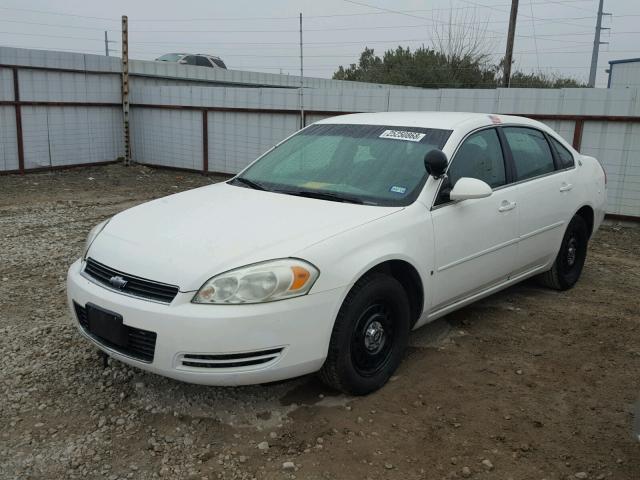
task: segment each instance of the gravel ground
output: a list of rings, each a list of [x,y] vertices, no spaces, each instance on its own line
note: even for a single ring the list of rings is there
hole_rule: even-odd
[[[406,360],[386,388],[367,397],[349,398],[327,390],[312,376],[264,386],[221,388],[188,385],[149,374],[111,360],[105,369],[95,349],[78,335],[66,310],[64,282],[67,266],[79,256],[87,231],[101,220],[142,201],[221,180],[194,174],[115,165],[50,173],[0,177],[0,425],[0,478],[63,478],[294,479],[388,478],[393,479],[640,479],[640,446],[630,438],[632,405],[639,393],[640,345],[640,228],[604,227],[593,240],[582,280],[571,292],[557,293],[527,282],[493,296],[413,333]]]

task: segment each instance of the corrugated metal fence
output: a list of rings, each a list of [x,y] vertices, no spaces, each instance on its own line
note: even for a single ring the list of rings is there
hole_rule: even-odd
[[[155,62],[131,61],[131,134],[132,160],[146,164],[211,172],[235,173],[271,146],[300,128],[299,78],[281,75],[218,70]],[[609,213],[640,217],[640,102],[637,89],[452,89],[432,90],[304,78],[304,125],[325,117],[352,112],[417,110],[490,112],[523,115],[544,121],[582,152],[600,158],[608,173]],[[120,91],[119,58],[6,48],[0,48],[0,171],[15,171],[112,161],[124,154]]]

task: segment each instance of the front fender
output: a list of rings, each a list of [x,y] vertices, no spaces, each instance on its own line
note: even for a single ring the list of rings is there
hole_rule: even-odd
[[[381,263],[391,260],[401,260],[413,265],[421,278],[424,290],[424,311],[430,307],[431,301],[429,286],[434,263],[433,232],[428,210],[421,203],[415,203],[409,207],[398,213],[372,221],[319,242],[296,253],[295,256],[308,260],[320,269],[320,275],[310,294],[343,287],[345,296],[353,284],[367,272]]]

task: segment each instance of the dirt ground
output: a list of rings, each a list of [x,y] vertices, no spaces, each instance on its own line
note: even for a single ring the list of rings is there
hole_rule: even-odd
[[[104,368],[95,349],[78,335],[65,306],[65,276],[68,266],[80,255],[87,231],[101,220],[139,202],[220,180],[195,174],[115,165],[0,178],[0,478],[64,478],[313,479],[640,479],[640,446],[630,435],[633,404],[640,395],[640,227],[603,226],[592,241],[582,279],[572,291],[560,293],[544,289],[532,281],[513,287],[413,333],[408,356],[388,386],[368,397],[350,398],[327,390],[312,376],[264,386],[221,388],[188,385],[139,371],[114,361]]]

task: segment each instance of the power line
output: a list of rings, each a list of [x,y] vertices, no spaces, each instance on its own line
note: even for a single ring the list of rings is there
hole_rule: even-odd
[[[271,20],[297,20],[298,16],[263,16],[259,17],[208,17],[186,18],[135,18],[135,22],[168,22],[172,23],[202,21],[210,22],[215,21],[226,21]],[[320,15],[305,15],[305,20],[313,19],[361,16],[396,14],[426,13],[440,11],[463,10],[467,7],[451,7],[447,8],[418,9],[410,10],[399,10],[357,13],[332,14]],[[592,0],[567,0],[573,3],[582,3],[589,2]],[[534,5],[539,5],[548,4],[550,0],[534,2]],[[511,4],[498,4],[494,6],[508,6]]]
[[[138,33],[236,33],[297,33],[297,30],[203,30],[139,30],[135,32]],[[320,29],[308,29],[304,32],[312,31],[317,32],[342,31],[387,29],[428,27],[433,25],[423,24],[425,25],[404,25],[392,27],[388,26],[360,27],[347,27]],[[535,37],[539,38],[564,37],[568,35],[584,36],[589,36],[594,35],[592,31],[567,32],[548,34],[540,34]],[[502,32],[497,32],[498,36],[484,37],[490,39],[497,39],[506,37]],[[622,31],[615,34],[640,34],[640,31]],[[521,38],[533,38],[533,35],[515,35]],[[562,42],[571,42],[563,38]],[[112,32],[118,30],[108,30]]]
[[[460,0],[466,3],[478,7],[492,10],[503,13],[509,13],[509,12],[495,7],[497,6],[491,5],[481,4],[473,1],[467,0]],[[567,22],[563,20],[548,21],[551,23],[563,24],[572,26],[585,27],[585,25]],[[523,14],[519,16],[527,18],[530,16]],[[537,18],[531,17],[536,20],[541,20]],[[589,18],[594,18],[593,16]]]
[[[106,21],[119,22],[119,20],[117,19],[106,17],[101,17],[81,15],[77,14],[56,12],[23,8],[9,7],[4,7],[0,6],[0,9],[5,10],[21,11],[33,13],[37,13],[51,15],[60,16],[75,17],[79,18],[101,20]]]
[[[243,48],[247,46],[266,48],[297,48],[298,42],[234,42],[202,41],[184,42],[176,41],[138,41],[129,43],[139,45],[179,45],[194,46],[198,45],[211,46],[221,46],[228,45],[234,48]],[[310,48],[323,48],[327,46],[340,47],[346,47],[354,45],[389,44],[396,43],[398,47],[401,43],[418,42],[424,45],[427,39],[423,38],[412,38],[410,39],[392,39],[378,40],[366,39],[355,41],[333,41],[311,42],[305,42],[305,47]],[[563,41],[562,44],[571,43],[577,45],[592,45],[592,41]]]
[[[12,32],[0,31],[0,34],[16,35],[23,36],[30,36],[41,37],[56,38],[75,39],[79,40],[94,41],[103,42],[103,39],[99,39],[87,37],[81,37],[65,35],[60,35],[42,34],[36,33],[16,32]]]
[[[535,25],[535,19],[533,9],[532,1],[530,0],[529,2],[531,14],[531,22],[532,26],[533,34],[534,47],[536,52],[536,60],[538,68],[539,70],[540,66],[538,51],[538,48],[536,36]]]
[[[18,20],[8,19],[0,19],[0,22],[11,23],[17,23],[21,24],[43,26],[59,28],[76,29],[98,31],[103,31],[103,28],[93,27],[86,27],[70,25],[58,24],[35,22]]]
[[[547,0],[548,3],[553,4],[559,5],[561,6],[565,6],[582,10],[584,9],[581,7],[576,7],[575,5],[571,5],[570,2],[563,1],[557,0]]]

